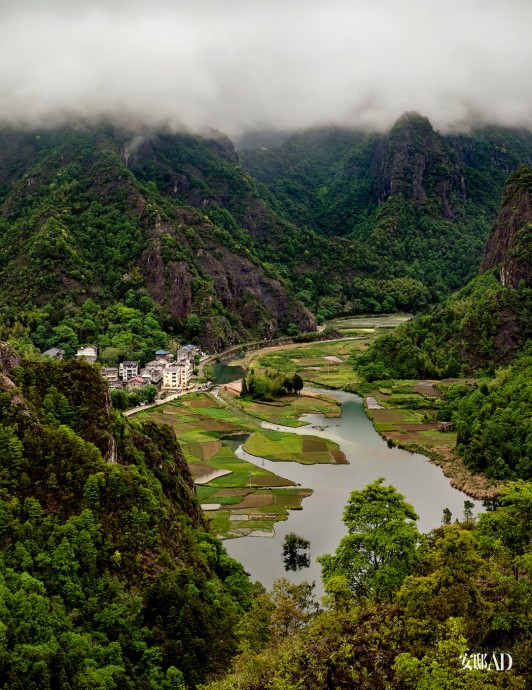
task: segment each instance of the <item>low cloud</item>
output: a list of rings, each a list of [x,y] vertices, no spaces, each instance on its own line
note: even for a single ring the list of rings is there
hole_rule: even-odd
[[[195,128],[211,125],[232,135],[256,128],[288,129],[334,123],[381,129],[388,126],[405,110],[417,110],[443,129],[481,122],[532,127],[532,43],[528,35],[532,24],[532,5],[529,0],[452,0],[437,2],[425,0],[273,0],[258,2],[238,0],[95,0],[77,4],[70,0],[0,0],[0,121],[31,126],[53,124],[72,117],[106,117],[134,124]]]

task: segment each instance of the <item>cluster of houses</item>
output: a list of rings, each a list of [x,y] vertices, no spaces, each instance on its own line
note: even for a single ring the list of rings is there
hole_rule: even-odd
[[[139,370],[138,361],[124,361],[120,363],[118,368],[112,367],[104,367],[101,371],[102,376],[109,381],[111,389],[124,389],[131,391],[148,384],[154,385],[159,389],[178,391],[185,390],[191,386],[195,357],[199,350],[196,346],[190,344],[182,347],[178,350],[176,355],[166,350],[159,350],[155,352],[155,359],[149,362]]]
[[[178,349],[176,355],[166,350],[159,350],[155,352],[155,358],[140,369],[137,361],[121,361],[118,367],[105,367],[101,368],[101,374],[109,383],[111,390],[117,390],[124,389],[130,392],[145,385],[150,384],[168,391],[182,391],[192,387],[191,381],[194,369],[195,356],[202,353],[198,347],[191,344],[187,344]],[[88,346],[78,349],[75,357],[92,363],[97,360],[98,350],[96,346]],[[58,348],[52,348],[42,354],[55,359],[63,359],[64,351]]]

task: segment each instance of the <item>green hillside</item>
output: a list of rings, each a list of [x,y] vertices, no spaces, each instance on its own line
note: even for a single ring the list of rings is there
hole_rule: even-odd
[[[488,128],[465,135],[444,136],[435,131],[425,117],[407,113],[386,136],[332,128],[300,133],[276,148],[240,153],[242,166],[231,142],[217,131],[197,135],[157,132],[132,132],[105,125],[82,125],[35,131],[3,130],[0,134],[0,286],[1,336],[28,353],[58,345],[71,354],[78,345],[95,342],[110,365],[122,358],[149,359],[152,350],[167,347],[172,339],[197,341],[213,351],[236,342],[313,329],[317,321],[345,313],[378,313],[396,310],[419,311],[474,277],[507,171],[532,159],[531,133]]]
[[[242,151],[242,164],[268,188],[285,216],[326,236],[357,241],[370,256],[364,274],[358,274],[343,294],[356,311],[379,311],[388,295],[387,312],[394,309],[395,291],[389,281],[402,277],[417,281],[418,306],[424,306],[427,288],[433,300],[461,287],[477,273],[487,235],[496,214],[503,186],[510,171],[532,162],[532,135],[529,131],[491,128],[478,129],[462,135],[444,135],[434,130],[427,118],[410,112],[400,118],[389,133],[369,134],[334,128],[299,133],[278,146]]]
[[[111,409],[109,391],[93,367],[79,362],[39,363],[21,360],[8,346],[0,344],[0,594],[1,624],[0,685],[5,688],[168,688],[192,687],[222,670],[237,647],[235,623],[249,604],[250,586],[241,566],[228,557],[220,542],[206,531],[190,474],[171,429],[151,423],[128,422]]]
[[[357,360],[358,371],[369,381],[397,378],[453,378],[474,375],[478,381],[474,386],[452,385],[445,394],[445,407],[440,418],[453,422],[458,434],[457,449],[469,468],[497,479],[517,478],[532,479],[532,426],[531,353],[532,331],[532,263],[530,259],[532,244],[532,169],[524,167],[511,175],[505,188],[500,212],[488,240],[481,275],[443,303],[397,328],[393,333],[380,337]]]

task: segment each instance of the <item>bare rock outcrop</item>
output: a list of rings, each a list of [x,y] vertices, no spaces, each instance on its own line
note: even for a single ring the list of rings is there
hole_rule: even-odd
[[[528,286],[532,285],[532,169],[528,167],[523,167],[512,175],[504,190],[501,209],[494,227],[488,240],[482,267],[483,271],[499,266],[501,283],[507,287],[516,288],[522,280]]]

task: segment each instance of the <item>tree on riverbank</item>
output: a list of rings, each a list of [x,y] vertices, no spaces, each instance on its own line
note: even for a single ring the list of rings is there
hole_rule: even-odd
[[[352,492],[344,513],[343,520],[348,529],[348,535],[342,539],[334,555],[324,555],[317,559],[322,565],[322,577],[325,583],[334,576],[345,576],[351,589],[356,596],[365,597],[374,597],[379,600],[387,599],[414,568],[416,560],[416,550],[421,537],[415,524],[418,517],[413,508],[393,486],[383,486],[384,479],[380,478],[361,490]]]
[[[277,370],[267,370],[263,373],[257,372],[251,368],[242,381],[242,387],[240,397],[246,399],[268,401],[272,401],[281,397],[295,392],[299,394],[304,384],[303,380],[297,372],[292,376],[288,376],[284,373]]]
[[[310,542],[292,532],[285,536],[283,547],[283,561],[285,570],[297,571],[310,566]]]

